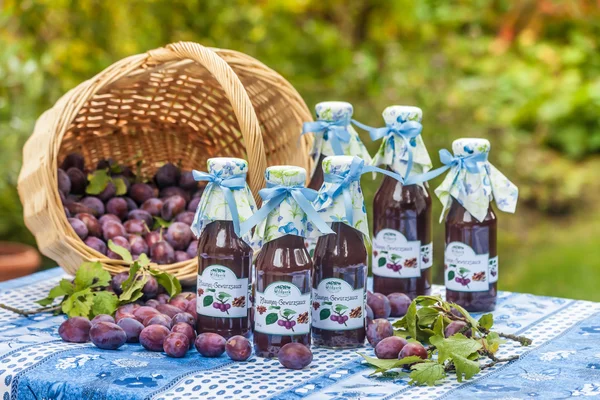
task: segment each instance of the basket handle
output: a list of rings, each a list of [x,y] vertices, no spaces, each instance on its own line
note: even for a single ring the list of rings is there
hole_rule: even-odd
[[[232,68],[213,50],[193,42],[177,42],[148,52],[149,60],[163,63],[190,59],[200,64],[207,69],[222,87],[230,102],[240,127],[247,153],[248,161],[250,165],[248,181],[255,198],[259,199],[258,192],[265,184],[264,172],[266,168],[266,157],[259,120],[244,86]]]

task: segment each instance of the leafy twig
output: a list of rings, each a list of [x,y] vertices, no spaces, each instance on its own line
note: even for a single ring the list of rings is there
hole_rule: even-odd
[[[47,312],[52,312],[60,310],[62,306],[61,304],[56,305],[52,306],[44,307],[32,310],[23,310],[13,307],[0,303],[0,308],[13,312],[26,317],[40,313]]]

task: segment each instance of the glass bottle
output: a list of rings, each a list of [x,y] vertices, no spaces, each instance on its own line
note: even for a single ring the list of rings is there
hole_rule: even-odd
[[[322,188],[315,205],[326,222],[331,222],[331,227],[335,234],[319,236],[314,255],[314,270],[312,288],[312,313],[311,324],[313,345],[331,348],[352,348],[364,346],[366,334],[366,320],[365,309],[368,256],[364,241],[365,237],[368,233],[368,225],[358,176],[357,180],[349,184],[348,190],[352,198],[353,212],[352,227],[347,216],[343,221],[334,221],[345,213],[343,193],[339,192],[336,198],[327,203],[320,202],[326,192],[333,186],[327,182]],[[335,156],[324,159],[325,181],[326,183],[330,172],[341,173],[348,172],[354,157],[344,156]],[[353,226],[363,227],[365,234]]]
[[[238,236],[232,216],[232,207],[236,209],[239,216],[245,219],[251,216],[256,208],[251,192],[245,183],[247,168],[247,161],[235,158],[212,158],[207,161],[209,174],[194,171],[194,176],[201,180],[209,180],[198,207],[192,228],[195,235],[199,236],[198,251],[197,305],[197,333],[216,333],[226,338],[237,335],[251,337],[249,288],[251,284],[251,267],[253,252],[249,244],[249,236],[244,239]],[[225,182],[230,179],[239,181],[235,187],[230,186],[224,191],[220,186],[221,182]],[[225,195],[228,191],[232,196]]]
[[[373,291],[387,295],[394,292],[406,293],[410,298],[430,294],[432,285],[431,270],[433,256],[431,198],[427,183],[405,185],[386,175],[375,195],[373,203],[373,231],[374,235],[372,253]],[[405,106],[390,106],[384,110],[383,115],[386,125],[390,129],[373,161],[374,165],[385,165],[390,170],[404,177],[411,177],[428,171],[432,164],[420,134],[411,138],[409,124],[420,132],[422,113],[421,108]],[[406,174],[409,166],[409,151],[412,152],[412,167]]]

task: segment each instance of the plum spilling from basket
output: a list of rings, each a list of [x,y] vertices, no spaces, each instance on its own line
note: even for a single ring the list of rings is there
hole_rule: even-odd
[[[134,174],[130,168],[110,160],[102,160],[92,169],[86,169],[83,156],[75,152],[67,155],[58,169],[57,178],[58,190],[68,221],[76,235],[89,247],[111,259],[122,259],[119,255],[111,251],[107,246],[109,239],[130,251],[135,258],[145,253],[156,264],[168,264],[190,260],[196,257],[197,245],[190,229],[203,189],[194,179],[191,171],[185,171],[170,162],[160,167],[152,178]]]

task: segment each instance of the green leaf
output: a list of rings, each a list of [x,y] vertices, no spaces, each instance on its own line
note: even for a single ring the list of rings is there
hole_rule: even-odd
[[[426,384],[430,386],[436,385],[446,378],[446,374],[444,370],[444,366],[434,362],[430,361],[416,364],[412,366],[412,371],[409,376],[410,378],[409,384],[423,385]]]
[[[203,306],[206,307],[210,306],[212,304],[214,300],[213,296],[205,296],[203,300]]]
[[[76,291],[78,291],[88,287],[107,287],[110,283],[111,277],[109,272],[103,269],[101,263],[97,262],[84,262],[79,268],[76,273],[74,281]]]
[[[269,309],[281,310],[280,309],[281,307],[279,306],[269,306],[268,310]]]
[[[150,268],[149,273],[155,277],[159,285],[163,286],[168,293],[171,298],[182,292],[182,287],[180,282],[175,276],[163,271],[155,270]]]
[[[125,248],[115,244],[112,240],[108,240],[108,246],[110,250],[119,255],[123,260],[129,264],[133,263],[133,259],[131,253]]]
[[[439,315],[439,311],[429,307],[423,307],[417,310],[418,325],[422,326],[429,326],[433,324]]]
[[[67,296],[73,293],[74,289],[73,288],[73,284],[66,279],[62,279],[59,284],[50,290],[47,297],[42,299],[35,302],[43,306],[47,306],[53,303],[56,298],[61,297]]]
[[[327,305],[332,305],[332,302],[328,301],[326,301],[322,304]]]
[[[231,295],[225,292],[219,292],[218,296],[217,296],[219,300],[222,300],[232,297]]]
[[[143,296],[143,289],[144,285],[148,282],[149,277],[146,273],[141,275],[133,274],[130,270],[130,275],[128,279],[122,284],[123,291],[119,298],[120,301],[126,303],[134,302]],[[131,276],[135,276],[135,278],[130,281]]]
[[[448,272],[448,281],[452,281],[455,277],[455,271],[452,271],[452,270]]]
[[[266,316],[265,321],[267,325],[270,325],[274,323],[278,320],[278,314],[276,313],[271,313]]]
[[[62,304],[62,310],[68,317],[81,316],[89,317],[94,300],[92,292],[90,288],[87,288],[80,291],[74,293],[67,298]]]
[[[343,311],[348,309],[348,307],[344,305],[340,304],[338,304],[335,306],[335,310],[337,313],[341,313]]]
[[[155,224],[154,222],[153,230],[155,230],[159,228],[167,228],[173,223],[168,221],[167,221],[160,217],[156,216],[154,218]]]
[[[492,353],[496,353],[500,345],[501,344],[506,343],[506,340],[500,338],[499,334],[495,332],[491,332],[484,338],[486,339],[480,339],[486,343],[482,343],[486,349]]]
[[[434,324],[433,329],[434,335],[442,337],[444,337],[444,319],[442,315],[439,315]]]
[[[407,330],[411,336],[411,337],[416,338],[417,336],[417,321],[416,312],[417,314],[416,302],[413,301],[409,306],[406,314],[403,318],[406,320]]]
[[[493,319],[493,315],[490,313],[481,316],[478,322],[480,326],[488,330],[492,327],[494,322]]]
[[[150,260],[146,254],[145,253],[141,253],[138,257],[137,261],[140,265],[141,267],[145,267],[149,265],[150,264]]]
[[[112,181],[115,186],[116,190],[116,195],[118,196],[122,196],[126,194],[127,192],[127,187],[125,183],[123,178],[119,177],[115,178],[112,178]]]
[[[288,317],[292,315],[296,314],[296,311],[295,311],[291,309],[284,309],[283,311],[283,315],[284,317]]]
[[[385,257],[382,257],[378,259],[378,267],[384,267],[382,266],[386,265],[387,261]]]
[[[395,262],[398,260],[400,260],[402,257],[396,254],[393,254],[392,252],[391,256],[391,260]]]
[[[480,364],[476,361],[470,360],[465,357],[457,355],[454,355],[452,359],[456,370],[456,374],[458,382],[462,382],[463,378],[463,374],[465,380],[471,379],[475,375],[480,372]]]
[[[357,353],[365,359],[368,363],[377,369],[371,374],[375,374],[381,372],[386,372],[389,370],[397,368],[402,368],[406,364],[410,364],[418,362],[424,362],[421,358],[417,356],[406,357],[400,360],[396,359],[381,359],[367,356],[361,353]]]
[[[462,267],[459,268],[459,272],[462,276],[463,275],[470,272],[470,270],[466,268]]]
[[[415,298],[414,301],[418,304],[425,307],[435,305],[439,305],[443,303],[444,303],[441,297],[442,296],[433,296],[423,295]]]
[[[320,311],[319,316],[320,320],[325,320],[329,318],[331,314],[331,312],[329,308],[325,308]]]
[[[99,291],[93,293],[93,297],[92,312],[93,316],[101,314],[105,314],[112,315],[116,311],[118,304],[119,300],[117,296],[113,293],[106,291]]]
[[[430,343],[434,345],[438,350],[438,362],[441,363],[448,359],[453,359],[458,356],[465,358],[482,348],[482,344],[475,339],[469,338],[460,333],[457,333],[448,338],[444,338],[439,336],[434,336],[430,338]]]
[[[478,322],[478,321],[473,318],[464,308],[455,303],[448,303],[449,305],[459,311],[468,321],[471,325],[473,327],[477,330]]]
[[[108,184],[111,180],[107,170],[98,170],[93,173],[88,175],[88,179],[89,183],[87,186],[86,191],[87,194],[94,195],[100,194],[104,190],[105,190]]]

